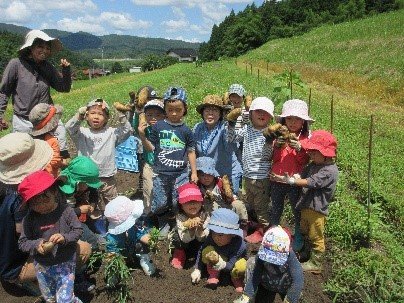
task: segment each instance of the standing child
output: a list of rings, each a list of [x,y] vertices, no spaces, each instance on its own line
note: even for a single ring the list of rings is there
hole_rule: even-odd
[[[44,171],[39,171],[26,176],[18,187],[18,191],[29,208],[29,212],[23,221],[23,229],[19,241],[19,248],[25,252],[29,252],[34,259],[34,263],[36,274],[41,292],[46,302],[82,302],[74,294],[74,286],[76,262],[76,246],[82,231],[81,225],[73,209],[66,204],[58,189],[55,177]]]
[[[198,185],[204,198],[204,206],[209,214],[214,210],[222,207],[231,209],[239,215],[240,225],[245,226],[248,219],[247,211],[243,201],[236,199],[231,190],[224,190],[224,181],[219,175],[215,168],[215,160],[209,157],[198,157],[197,160]]]
[[[112,253],[120,253],[130,258],[137,257],[145,274],[149,276],[154,274],[155,268],[150,258],[148,244],[150,239],[148,223],[143,213],[143,202],[140,200],[131,200],[124,196],[118,196],[107,204],[105,211],[105,215],[107,218],[109,223],[108,232],[106,239],[106,251]]]
[[[62,158],[60,150],[60,146],[57,137],[53,134],[58,126],[60,118],[61,117],[63,108],[59,105],[52,105],[44,103],[40,103],[35,105],[29,114],[29,120],[32,124],[33,128],[31,132],[32,137],[46,141],[51,147],[53,151],[53,156],[51,161],[45,169],[56,178],[58,176],[60,168],[64,167],[65,164]]]
[[[104,184],[100,189],[100,202],[98,206],[101,211],[105,210],[105,205],[117,196],[117,192],[115,176],[117,169],[115,162],[115,147],[127,139],[130,135],[131,127],[124,113],[119,112],[119,127],[115,128],[108,126],[109,112],[109,105],[102,99],[96,99],[89,102],[86,107],[81,107],[76,115],[69,120],[66,124],[66,128],[76,146],[79,155],[90,157],[96,163],[99,168],[99,173],[100,179]],[[81,122],[86,118],[89,128],[80,127]]]
[[[257,255],[248,259],[247,266],[245,286],[242,296],[232,303],[250,303],[257,294],[259,287],[261,292],[261,297],[267,300],[264,302],[273,303],[278,292],[284,303],[298,303],[303,288],[304,278],[302,268],[294,252],[290,248],[290,235],[280,226],[272,226],[265,234]]]
[[[262,241],[264,230],[269,224],[270,200],[270,195],[269,172],[271,167],[272,145],[266,142],[263,132],[273,117],[274,104],[271,100],[265,97],[259,97],[253,100],[249,109],[250,113],[251,124],[246,125],[241,129],[235,130],[235,121],[229,121],[229,129],[228,136],[230,142],[243,142],[243,151],[242,155],[243,165],[243,177],[245,181],[246,201],[257,216],[258,224],[256,231],[245,238],[248,243],[258,243]]]
[[[152,128],[157,122],[165,118],[164,105],[162,101],[158,99],[153,99],[155,100],[148,101],[144,107],[144,111],[145,121],[139,121],[139,119],[135,119],[133,124],[134,130],[138,133],[145,133],[146,138],[150,139]],[[151,197],[153,185],[153,169],[152,169],[154,162],[154,153],[150,151],[144,150],[142,154],[143,164],[142,174],[143,178],[143,195],[144,201],[145,213],[149,213],[151,208]]]
[[[223,279],[223,274],[230,276],[232,282],[237,292],[243,292],[243,280],[246,268],[246,262],[245,258],[247,249],[246,244],[243,239],[243,232],[239,227],[239,218],[237,214],[231,210],[225,208],[221,208],[212,212],[208,227],[211,232],[199,250],[194,270],[191,274],[191,279],[194,284],[199,282],[201,278],[201,272],[206,268],[209,276],[207,282],[207,286],[214,289],[218,286],[220,275]]]
[[[189,161],[191,172],[191,182],[197,182],[195,146],[193,135],[189,127],[182,121],[187,112],[187,99],[185,89],[174,87],[170,87],[164,96],[164,107],[166,114],[166,118],[157,122],[152,128],[150,139],[147,138],[145,132],[139,129],[139,135],[141,139],[145,150],[154,152],[154,162],[153,171],[155,175],[153,179],[153,194],[151,210],[158,217],[160,227],[164,226],[168,219],[173,218],[177,205],[177,195],[176,188],[181,185],[189,181],[188,164]]]
[[[338,169],[334,161],[336,156],[337,142],[334,136],[328,132],[323,130],[318,130],[313,132],[310,138],[306,141],[302,141],[302,146],[307,152],[311,161],[301,174],[301,178],[291,177],[287,176],[285,179],[287,184],[292,186],[303,187],[303,192],[297,204],[297,209],[301,211],[301,219],[300,224],[303,235],[312,250],[311,256],[309,261],[303,264],[303,270],[314,273],[321,273],[322,269],[322,257],[325,251],[324,231],[326,218],[329,213],[328,207],[333,197],[336,187],[338,175]]]
[[[207,226],[209,219],[209,217],[203,206],[203,200],[202,195],[197,185],[193,183],[186,183],[178,188],[178,198],[180,206],[176,219],[177,226],[171,239],[171,244],[174,248],[173,256],[171,264],[174,268],[181,269],[185,266],[186,259],[188,253],[188,256],[192,249],[198,250],[201,244],[205,239],[209,233]]]
[[[303,168],[307,165],[309,158],[305,150],[302,149],[302,142],[309,137],[309,124],[314,121],[308,114],[308,108],[306,102],[298,99],[293,99],[285,102],[283,106],[281,115],[278,116],[279,122],[286,127],[288,132],[293,135],[287,141],[283,138],[277,138],[274,143],[272,170],[272,175],[278,175],[283,176],[287,174],[291,176],[295,174],[301,174]],[[296,204],[299,199],[301,192],[300,188],[285,183],[283,179],[271,178],[271,198],[272,202],[271,225],[279,225],[283,211],[286,195],[288,198],[294,215],[295,225],[293,244],[294,251],[301,251],[303,244],[303,240],[301,234],[299,225],[300,219],[300,212],[296,210]]]

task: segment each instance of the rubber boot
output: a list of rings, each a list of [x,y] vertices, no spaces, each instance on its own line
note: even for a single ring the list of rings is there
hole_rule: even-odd
[[[312,251],[311,254],[310,259],[306,262],[302,264],[303,271],[305,272],[309,272],[315,274],[320,274],[322,271],[322,261],[323,253],[321,252]]]
[[[175,268],[179,269],[183,269],[186,259],[186,254],[184,250],[185,249],[180,248],[174,250],[173,257],[171,261],[171,265]]]
[[[207,286],[212,289],[215,289],[217,286],[219,282],[219,277],[220,271],[218,270],[212,269],[214,268],[210,265],[207,265],[207,271],[209,275],[209,276],[207,280]]]
[[[304,240],[300,230],[300,226],[297,224],[296,223],[293,238],[293,240],[292,247],[295,252],[300,252],[302,249],[304,244]]]
[[[243,279],[241,278],[231,277],[231,280],[235,288],[235,291],[238,293],[242,293],[244,288],[244,286]]]
[[[154,274],[155,272],[155,267],[151,259],[150,258],[149,254],[137,254],[135,255],[139,258],[139,262],[142,269],[147,276],[150,276]]]
[[[263,225],[259,225],[255,231],[250,235],[246,237],[245,236],[245,241],[246,241],[253,244],[260,243],[262,242],[264,233],[264,229]]]

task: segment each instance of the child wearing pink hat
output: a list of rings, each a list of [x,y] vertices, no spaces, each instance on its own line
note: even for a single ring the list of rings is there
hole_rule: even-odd
[[[334,195],[338,177],[338,169],[335,163],[337,144],[335,137],[330,133],[324,130],[318,130],[313,132],[310,138],[306,141],[302,141],[302,146],[307,152],[311,161],[307,167],[302,172],[301,177],[297,176],[286,176],[284,181],[288,184],[299,188],[302,187],[302,194],[296,206],[297,210],[301,211],[301,218],[300,225],[302,233],[309,246],[312,250],[310,260],[303,264],[303,270],[314,273],[321,273],[322,269],[321,259],[325,251],[324,232],[326,217],[329,213],[328,206]]]
[[[59,191],[54,177],[47,172],[43,171],[38,171],[25,177],[18,187],[18,190],[23,200],[29,207],[29,212],[23,220],[23,228],[19,240],[19,248],[24,252],[30,253],[34,260],[36,275],[42,295],[46,302],[82,302],[74,294],[74,286],[76,263],[76,249],[77,243],[82,233],[82,229],[81,224],[72,208],[65,203],[66,201]]]
[[[265,298],[265,302],[272,303],[275,301],[276,294],[280,295],[284,303],[298,303],[304,284],[304,279],[302,267],[290,246],[291,241],[289,232],[280,226],[272,226],[265,234],[257,255],[249,258],[247,262],[247,267],[245,283],[245,287],[242,295],[232,303],[238,303],[261,302],[259,299]]]
[[[209,233],[207,226],[209,220],[209,216],[203,207],[203,198],[200,190],[196,184],[192,183],[187,183],[177,188],[179,199],[179,210],[176,216],[176,228],[175,228],[171,238],[171,244],[174,248],[173,257],[170,264],[175,268],[182,269],[185,265],[187,253],[198,250],[200,246]]]
[[[296,204],[300,196],[300,189],[285,183],[283,179],[276,176],[283,176],[287,173],[291,176],[295,174],[301,174],[303,168],[307,165],[309,158],[306,152],[302,147],[302,143],[309,137],[309,124],[315,121],[308,115],[308,107],[305,101],[297,99],[293,99],[285,102],[282,108],[282,112],[277,118],[278,122],[286,126],[290,134],[294,134],[296,139],[290,139],[286,141],[284,138],[277,138],[273,145],[272,167],[271,174],[271,199],[272,203],[271,218],[271,225],[280,225],[281,217],[283,212],[286,196],[288,196],[294,216],[295,224],[293,243],[293,250],[300,251],[303,245],[303,241],[299,227],[300,217],[300,212],[296,210]]]

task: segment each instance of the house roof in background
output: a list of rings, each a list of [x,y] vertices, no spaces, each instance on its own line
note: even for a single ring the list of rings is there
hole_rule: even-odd
[[[175,53],[181,57],[195,57],[198,55],[197,50],[189,48],[172,48],[167,51],[167,54],[171,52]]]

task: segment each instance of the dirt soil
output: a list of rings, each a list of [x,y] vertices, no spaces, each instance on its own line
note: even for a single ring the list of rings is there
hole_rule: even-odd
[[[132,294],[133,302],[144,303],[188,303],[195,302],[200,303],[231,302],[239,296],[235,291],[231,284],[220,285],[216,290],[212,290],[205,287],[206,277],[197,285],[191,285],[190,275],[192,271],[192,264],[188,264],[184,270],[173,269],[169,264],[168,246],[166,241],[159,241],[159,252],[152,256],[157,269],[157,274],[153,277],[146,277],[140,268],[135,268],[132,274],[133,278]],[[326,270],[324,275],[305,274],[305,285],[301,302],[320,303],[331,303],[330,297],[323,293],[322,289],[330,268],[328,263],[325,266]],[[109,297],[106,291],[101,270],[90,274],[90,280],[96,284],[96,289],[91,295],[78,295],[83,302],[102,303],[113,302],[113,298]],[[119,193],[128,195],[132,198],[141,198],[142,194],[138,189],[138,174],[119,171],[117,176]],[[29,296],[23,291],[13,286],[3,284],[0,288],[0,303],[31,303],[35,301],[35,298]],[[254,254],[258,247],[250,246],[249,251],[250,255]],[[256,300],[256,303],[264,303],[266,300]],[[278,297],[275,303],[280,303],[281,299]]]

